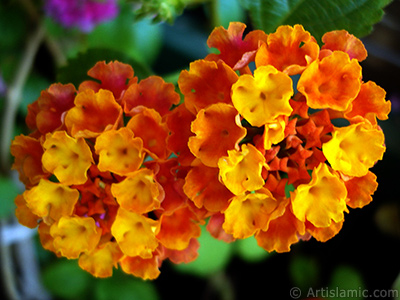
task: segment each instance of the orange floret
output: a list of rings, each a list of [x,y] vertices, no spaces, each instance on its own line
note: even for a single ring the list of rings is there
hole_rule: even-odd
[[[140,112],[140,109],[134,109],[139,106],[143,106],[155,109],[162,116],[166,115],[170,110],[172,106],[178,104],[180,100],[180,95],[176,92],[173,83],[166,83],[160,76],[151,76],[142,80],[138,83],[132,84],[125,92],[122,99],[122,104],[124,108],[124,112],[129,115],[133,115],[138,112]]]
[[[158,256],[154,255],[150,258],[143,258],[139,256],[129,257],[131,256],[124,256],[119,262],[122,269],[125,273],[135,275],[133,276],[139,277],[145,280],[150,280],[155,279],[159,276],[160,272],[159,267],[159,260]]]
[[[275,251],[279,253],[284,252],[289,252],[291,245],[298,242],[300,236],[305,234],[305,227],[304,223],[299,221],[293,214],[288,206],[287,206],[283,215],[277,218],[270,221],[268,229],[265,231],[261,230],[256,233],[255,237],[259,246],[269,252]],[[286,200],[286,206],[288,202]]]
[[[300,77],[297,87],[298,91],[305,95],[309,107],[316,109],[330,108],[334,110],[345,111],[358,94],[361,86],[361,67],[356,59],[350,60],[348,54],[340,51],[336,51],[321,60],[317,60],[310,64]]]
[[[224,103],[231,104],[231,87],[233,83],[237,81],[238,77],[236,73],[227,65],[222,61],[215,62],[213,61],[198,60],[191,63],[189,71],[183,70],[180,75],[178,82],[180,90],[185,97],[185,106],[191,113],[196,114],[200,110],[207,107],[212,104],[219,103]]]
[[[345,180],[344,182],[347,189],[348,193],[347,205],[352,208],[361,208],[368,204],[372,201],[372,195],[378,187],[377,178],[375,174],[369,171],[365,176],[359,177],[354,177],[348,180]]]
[[[239,22],[231,22],[227,30],[221,26],[214,29],[209,36],[206,44],[211,48],[215,48],[219,50],[220,54],[210,54],[204,59],[216,61],[222,60],[232,68],[235,70],[245,67],[250,61],[254,60],[255,52],[258,49],[260,41],[266,41],[268,36],[267,34],[260,30],[254,30],[250,32],[242,39],[246,25]]]
[[[193,134],[191,130],[191,124],[195,119],[195,115],[189,112],[185,106],[186,105],[180,105],[172,111],[166,118],[166,123],[171,134],[167,138],[167,145],[168,149],[177,154],[179,162],[183,165],[186,166],[190,165],[195,158],[191,152],[188,146],[188,140]]]
[[[380,87],[371,81],[366,82],[368,83],[363,83],[361,87],[360,92],[351,104],[349,108],[345,113],[344,116],[351,121],[359,121],[359,116],[362,119],[366,119],[372,124],[377,124],[377,119],[384,120],[388,119],[388,115],[391,109],[391,102],[385,100],[386,93],[384,89]]]
[[[39,98],[33,103],[28,105],[28,114],[26,118],[26,123],[30,129],[38,129],[41,134],[45,134],[61,127],[64,123],[64,113],[74,106],[74,101],[76,93],[74,85],[70,84],[63,85],[65,84],[56,83],[58,84],[53,84],[46,90],[42,91]]]
[[[218,103],[201,110],[198,114],[196,120],[192,122],[191,130],[197,135],[189,138],[188,146],[192,153],[202,161],[206,166],[213,167],[217,167],[217,164],[220,157],[227,155],[227,150],[238,149],[238,143],[246,136],[246,129],[241,126],[239,116],[235,108],[230,105],[222,103]]]
[[[277,69],[290,75],[298,74],[302,72],[310,63],[318,58],[319,51],[319,47],[314,38],[300,25],[293,26],[280,26],[275,33],[269,35],[266,43],[262,44],[256,55],[255,61],[257,67],[271,65]]]
[[[354,58],[361,62],[366,59],[367,55],[367,51],[364,46],[361,40],[360,40],[353,35],[348,33],[346,30],[338,30],[325,33],[322,38],[323,45],[321,49],[327,49],[332,51],[336,51],[336,50],[345,52],[349,55],[350,59]]]
[[[279,202],[275,199],[269,190],[263,188],[253,193],[249,193],[240,195],[233,198],[229,206],[224,212],[225,220],[222,227],[227,234],[232,234],[234,238],[238,238],[242,239],[250,237],[260,230],[264,230],[268,229],[269,221],[283,214],[283,210],[279,211],[277,210]]]
[[[347,191],[343,182],[337,174],[331,171],[325,163],[321,163],[318,167],[313,170],[312,175],[312,180],[307,184],[300,184],[297,188],[291,195],[292,206],[294,215],[302,222],[308,221],[316,227],[328,227],[334,222],[340,222],[344,220],[344,211],[348,212],[346,205]]]
[[[11,169],[17,170],[19,174],[19,178],[28,188],[37,184],[41,178],[46,178],[50,175],[47,171],[43,170],[41,161],[43,153],[44,152],[39,140],[28,136],[20,135],[16,136],[12,142],[10,149],[11,153],[14,157],[14,162]]]
[[[272,66],[263,66],[258,68],[254,72],[254,76],[246,74],[239,77],[238,81],[232,86],[232,100],[235,107],[244,118],[253,126],[259,127],[268,123],[275,122],[278,116],[289,116],[292,111],[289,100],[293,93],[292,80],[288,75],[279,71]]]
[[[79,258],[78,262],[80,267],[90,273],[95,277],[104,278],[112,276],[113,271],[113,267],[117,267],[117,264],[119,260],[123,255],[116,242],[109,241],[103,244],[97,246],[95,249],[88,253],[83,253]]]
[[[44,223],[51,225],[54,221],[58,221],[62,216],[71,216],[74,210],[76,204],[79,198],[79,193],[76,189],[72,189],[60,183],[54,183],[44,179],[42,179],[39,184],[31,189],[24,192],[23,196],[26,202],[27,207],[31,210],[34,215],[43,218]]]
[[[221,157],[218,162],[218,166],[220,170],[220,179],[229,190],[234,194],[239,195],[249,190],[249,192],[260,189],[265,183],[262,175],[263,169],[269,169],[269,168],[265,161],[265,157],[251,144],[242,144],[241,151],[235,150],[228,150],[228,156]]]
[[[75,101],[75,107],[69,110],[65,118],[65,123],[70,134],[75,137],[91,138],[96,137],[101,133],[107,130],[115,129],[118,126],[122,116],[122,109],[115,99],[113,95],[110,91],[101,89],[96,93],[92,89],[87,89],[77,94]]]
[[[101,229],[97,228],[93,218],[87,217],[79,217],[73,216],[69,217],[65,216],[61,218],[50,227],[50,234],[53,239],[53,244],[56,251],[61,253],[61,255],[66,257],[69,259],[75,259],[79,257],[81,253],[89,252],[93,251],[99,242],[101,235]]]
[[[141,214],[160,208],[160,202],[164,199],[164,191],[160,185],[155,179],[152,171],[144,168],[137,171],[131,174],[121,182],[112,184],[111,188],[111,192],[116,199],[120,206],[127,210]]]
[[[110,90],[113,94],[116,99],[120,99],[122,91],[128,88],[129,85],[137,82],[137,77],[134,77],[134,72],[131,66],[117,61],[110,62],[106,64],[105,61],[100,61],[95,64],[95,66],[90,69],[87,74],[98,81],[89,80],[82,82],[79,88],[79,93],[87,89],[91,89],[96,92],[102,89]]]
[[[47,133],[45,142],[42,144],[45,151],[42,157],[42,161],[44,169],[54,174],[61,183],[68,185],[85,183],[87,179],[87,171],[93,162],[94,163],[91,150],[83,138],[74,138],[67,135],[65,131],[58,131],[54,133]]]
[[[17,195],[14,202],[15,202],[16,207],[15,214],[20,224],[27,227],[32,229],[37,227],[40,217],[32,213],[32,210],[28,207],[24,196],[22,195]]]
[[[189,245],[190,240],[193,238],[197,238],[200,236],[201,230],[198,224],[194,222],[196,217],[191,210],[187,207],[183,207],[176,210],[171,215],[167,215],[163,214],[160,219],[160,229],[157,235],[157,238],[161,244],[170,249],[181,250],[186,249]]]
[[[217,212],[225,210],[227,207],[230,199],[234,196],[218,179],[219,169],[217,168],[211,168],[199,163],[190,170],[185,179],[185,183],[183,189],[186,195],[195,203],[196,207],[200,208],[204,207],[211,212]]]
[[[95,150],[99,157],[98,169],[103,172],[108,171],[121,175],[127,175],[136,171],[142,164],[145,154],[143,151],[143,142],[141,138],[135,137],[132,131],[128,128],[123,127],[118,130],[111,130],[101,133],[96,139]]]
[[[138,213],[132,212],[120,207],[118,210],[116,217],[111,229],[112,234],[118,243],[119,247],[125,255],[132,256],[139,256],[146,259],[153,257],[153,251],[158,247],[158,242],[155,236],[155,233],[159,225],[159,222],[146,217]]]
[[[143,141],[143,147],[146,152],[148,152],[151,157],[155,159],[159,159],[163,160],[169,158],[170,152],[167,147],[166,142],[167,136],[168,138],[169,131],[165,123],[162,119],[159,113],[153,109],[143,107],[142,111],[131,118],[126,126],[128,128],[133,132],[135,136],[140,137]]]
[[[332,138],[329,142],[323,144],[322,148],[323,153],[333,169],[341,172],[346,175],[359,177],[364,176],[368,173],[368,171],[377,161],[382,159],[386,148],[384,144],[384,134],[380,129],[368,123],[358,123],[345,127],[337,128],[333,131]]]

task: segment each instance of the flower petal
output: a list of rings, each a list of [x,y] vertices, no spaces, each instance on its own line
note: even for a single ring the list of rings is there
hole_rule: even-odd
[[[219,103],[224,103],[231,104],[231,86],[238,78],[237,74],[227,65],[221,61],[216,62],[212,61],[198,60],[191,63],[189,71],[183,70],[180,75],[178,82],[180,90],[185,97],[185,106],[191,113],[195,114],[202,109],[207,107],[212,104]]]
[[[117,130],[111,130],[101,133],[96,139],[95,150],[99,157],[98,169],[103,172],[109,171],[123,176],[135,172],[141,165],[145,155],[143,152],[143,143],[142,139],[135,137],[133,133],[130,129],[124,127]]]
[[[211,168],[201,164],[192,167],[185,179],[185,183],[183,189],[186,195],[195,203],[196,207],[200,208],[204,207],[207,211],[214,212],[224,211],[228,205],[228,201],[234,196],[223,184],[219,182],[218,178],[219,168]]]
[[[277,69],[290,75],[301,73],[309,63],[318,58],[319,51],[319,47],[315,40],[310,33],[304,30],[303,26],[299,25],[295,25],[294,27],[286,25],[288,26],[279,26],[275,33],[269,35],[266,43],[262,44],[256,55],[255,61],[257,67],[271,65]]]
[[[158,226],[158,222],[135,212],[131,212],[121,207],[118,210],[115,220],[111,228],[111,232],[118,243],[123,253],[129,256],[139,256],[143,258],[151,258],[153,255],[153,251],[158,247],[158,242],[155,236],[155,232]]]
[[[220,54],[209,54],[206,58],[206,60],[213,60],[215,61],[222,60],[231,67],[234,68],[243,57],[245,53],[257,50],[261,40],[266,41],[267,39],[267,34],[260,30],[254,30],[248,33],[242,41],[242,38],[246,25],[239,22],[231,22],[227,30],[221,26],[214,29],[209,36],[207,43],[210,48],[215,48],[219,50]],[[248,61],[246,65],[250,62]]]
[[[252,191],[260,189],[265,184],[262,174],[263,169],[269,169],[265,162],[265,158],[252,144],[243,144],[241,151],[233,150],[228,150],[228,156],[221,157],[218,162],[218,166],[220,170],[220,179],[229,190],[235,195],[239,195],[247,191]]]
[[[42,161],[43,149],[38,139],[36,139],[28,136],[20,135],[16,136],[12,142],[10,149],[11,153],[14,157],[14,162],[11,169],[17,170],[19,174],[19,179],[24,183],[26,187],[30,187],[35,185],[39,182],[41,178],[47,178],[50,174],[42,168]]]
[[[17,195],[14,202],[15,202],[16,207],[15,214],[20,224],[32,229],[37,227],[40,217],[32,213],[31,209],[29,208],[28,207],[24,196],[22,195]]]
[[[309,107],[316,109],[330,108],[334,110],[345,111],[358,94],[361,86],[361,67],[356,59],[350,60],[348,54],[340,51],[336,51],[321,60],[317,60],[310,64],[300,77],[297,87],[298,91],[305,95]]]
[[[235,107],[244,118],[253,126],[259,127],[268,123],[274,122],[277,117],[282,115],[289,116],[293,110],[289,102],[290,99],[293,94],[292,81],[289,76],[279,71],[272,66],[263,66],[258,68],[254,72],[254,77],[247,74],[240,76],[238,80],[232,87],[232,100]]]
[[[36,101],[38,106],[38,110],[35,114],[35,109],[31,108],[36,104],[30,104],[28,107],[28,111],[27,122],[30,128],[37,128],[42,135],[53,131],[62,126],[64,122],[64,113],[74,106],[74,101],[76,93],[75,87],[71,84],[65,84],[56,83],[58,84],[53,84],[46,90],[41,92],[40,96]],[[28,123],[32,123],[32,120],[35,125]]]
[[[111,187],[111,192],[116,199],[120,206],[127,210],[141,214],[160,208],[160,203],[164,197],[164,192],[160,184],[156,182],[153,172],[148,169],[140,169],[130,175],[122,181],[118,183],[113,183]]]
[[[140,256],[131,257],[129,256],[124,256],[119,262],[123,271],[128,274],[131,274],[137,277],[139,277],[145,280],[151,280],[155,279],[159,276],[160,272],[159,267],[159,259],[155,254],[153,257],[147,258],[143,258]]]
[[[226,233],[232,234],[234,238],[238,238],[242,239],[247,238],[255,234],[259,230],[267,229],[269,225],[270,220],[274,218],[274,213],[277,208],[279,203],[267,189],[262,189],[252,193],[237,196],[233,198],[229,206],[224,213],[225,217],[225,221],[223,224],[223,228]]]
[[[346,186],[348,193],[347,205],[353,208],[361,208],[368,204],[372,201],[372,195],[376,190],[378,186],[377,179],[376,175],[369,171],[365,176],[359,177],[354,177],[344,182]]]
[[[137,78],[134,76],[134,72],[131,66],[117,61],[110,62],[106,64],[105,61],[98,62],[88,71],[88,75],[93,78],[99,80],[95,81],[90,80],[82,82],[79,87],[79,93],[87,89],[91,89],[97,93],[101,89],[103,89],[111,91],[116,99],[120,98],[122,91],[126,90],[130,84],[137,82]]]
[[[364,46],[361,40],[354,36],[355,35],[350,34],[345,30],[335,30],[337,31],[326,32],[322,37],[322,41],[324,44],[321,49],[328,49],[332,51],[336,51],[337,50],[345,52],[349,55],[350,59],[354,58],[361,62],[366,59],[367,55],[367,51]]]
[[[371,81],[366,82],[368,83],[363,83],[361,87],[360,92],[351,104],[348,111],[345,112],[344,116],[348,119],[356,118],[359,116],[368,120],[373,125],[377,124],[376,118],[383,120],[388,119],[388,115],[391,109],[391,101],[385,101],[386,91]]]
[[[51,225],[54,221],[58,221],[62,217],[67,216],[71,216],[74,210],[75,205],[79,198],[79,193],[76,189],[72,189],[62,184],[42,179],[38,185],[29,190],[25,191],[23,195],[25,199],[26,204],[33,214],[43,218],[44,222]]]
[[[154,159],[166,159],[169,157],[170,153],[167,148],[166,142],[169,132],[165,122],[163,122],[161,117],[159,113],[153,109],[146,108],[144,107],[142,111],[131,118],[126,126],[127,128],[131,129],[135,136],[139,137],[143,140],[143,144],[144,150],[148,152],[150,156]]]
[[[74,137],[94,138],[104,131],[116,128],[120,121],[122,116],[122,109],[116,101],[112,93],[108,90],[100,89],[96,94],[92,89],[87,89],[77,94],[75,101],[75,107],[69,110],[65,118],[65,124],[70,134]]]
[[[93,162],[92,153],[89,147],[83,138],[78,138],[76,139],[66,134],[65,131],[59,131],[47,134],[45,142],[42,144],[45,151],[42,158],[43,167],[49,172],[54,174],[61,183],[68,185],[85,183],[87,179],[87,171]]]
[[[170,110],[172,106],[178,104],[180,100],[179,94],[175,90],[175,86],[171,83],[166,83],[160,76],[149,76],[138,83],[130,85],[128,89],[125,92],[122,99],[122,103],[124,107],[124,112],[129,115],[135,115],[135,107],[142,106],[155,109],[162,116],[166,115]]]
[[[113,267],[116,267],[119,260],[123,255],[116,242],[109,242],[111,241],[105,243],[100,246],[97,246],[94,250],[89,253],[83,253],[79,258],[78,262],[80,267],[84,270],[90,273],[95,277],[104,278],[112,276],[113,271]]]
[[[299,221],[293,214],[288,207],[287,207],[283,215],[275,219],[270,221],[268,229],[265,231],[261,230],[256,233],[255,237],[259,246],[269,252],[275,251],[279,253],[286,252],[290,252],[290,246],[295,243],[299,242],[299,235],[303,235],[305,232],[305,228],[304,223]]]
[[[291,195],[292,206],[294,215],[302,222],[308,221],[316,227],[328,227],[334,222],[340,222],[344,220],[344,211],[347,211],[346,205],[347,191],[345,186],[339,176],[329,170],[329,168],[325,163],[321,163],[317,168],[313,170],[312,179],[308,184],[300,184],[297,188]]]
[[[199,225],[194,222],[195,216],[186,206],[175,211],[171,215],[167,215],[163,214],[160,219],[160,230],[157,235],[157,239],[166,247],[170,249],[181,250],[186,249],[189,245],[191,239],[199,237],[201,232]]]
[[[346,175],[360,177],[366,175],[368,171],[376,162],[382,158],[385,151],[384,140],[384,135],[381,130],[367,123],[358,123],[345,127],[337,128],[333,131],[332,138],[329,142],[323,144],[322,147],[323,153],[333,169],[341,172]]]
[[[238,148],[238,143],[246,136],[246,129],[241,126],[238,113],[234,107],[230,105],[222,103],[218,103],[210,106],[205,109],[200,110],[195,120],[192,123],[191,130],[197,135],[189,138],[188,146],[192,153],[202,161],[207,166],[212,167],[216,167],[220,157],[226,155],[228,150]]]
[[[81,253],[90,252],[96,248],[101,236],[101,229],[97,228],[93,218],[87,217],[74,217],[76,216],[68,217],[65,216],[60,218],[58,222],[53,224],[50,229],[50,234],[54,239],[53,243],[56,250],[69,259],[77,259]]]

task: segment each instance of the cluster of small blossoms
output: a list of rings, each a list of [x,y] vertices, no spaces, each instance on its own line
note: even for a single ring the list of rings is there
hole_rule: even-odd
[[[16,215],[21,224],[31,228],[38,226],[39,237],[44,248],[69,259],[79,259],[79,267],[98,277],[111,277],[113,268],[119,266],[127,273],[146,279],[154,279],[160,274],[159,268],[163,260],[167,258],[175,263],[188,262],[196,258],[199,245],[196,238],[200,235],[199,217],[194,213],[182,189],[185,175],[178,172],[178,160],[167,147],[169,131],[166,121],[171,113],[170,108],[179,103],[180,97],[173,84],[166,83],[159,76],[151,76],[139,82],[130,66],[117,62],[98,62],[87,74],[95,79],[82,82],[77,90],[72,84],[54,84],[44,91],[36,101],[28,106],[27,125],[33,131],[29,136],[19,135],[12,143],[11,152],[15,159],[13,168],[19,170],[20,178],[27,190],[16,198]]]
[[[344,212],[349,213],[348,207],[359,208],[369,203],[377,187],[376,176],[369,170],[382,157],[385,150],[383,133],[376,121],[387,119],[392,104],[385,100],[385,91],[373,82],[363,82],[360,62],[368,56],[361,41],[344,30],[328,32],[322,38],[323,46],[319,47],[314,37],[300,25],[279,27],[275,33],[268,34],[258,30],[251,31],[243,38],[245,24],[232,22],[227,30],[221,27],[214,29],[208,40],[208,45],[219,50],[219,54],[209,54],[205,59],[193,62],[188,70],[181,73],[178,84],[186,102],[172,113],[181,124],[172,136],[183,140],[175,150],[180,153],[179,162],[190,167],[183,190],[198,208],[205,209],[209,218],[208,228],[215,237],[228,241],[254,236],[259,246],[268,251],[284,252],[301,239],[306,240],[313,237],[319,241],[327,241],[339,232],[344,222]]]
[[[47,16],[51,17],[55,21],[67,28],[77,28],[87,33],[93,30],[98,24],[114,19],[118,14],[119,8],[116,0],[46,0],[44,6],[44,10]]]
[[[13,168],[18,170],[27,190],[16,198],[16,215],[23,225],[33,228],[37,226],[43,247],[69,259],[79,259],[80,267],[98,277],[111,276],[113,267],[119,266],[126,272],[145,279],[157,278],[162,261],[168,259],[174,263],[190,262],[196,258],[201,224],[207,223],[207,229],[214,237],[228,242],[254,236],[261,247],[268,251],[284,252],[301,239],[329,240],[340,231],[348,208],[362,207],[370,202],[377,187],[376,177],[369,169],[382,157],[385,150],[383,134],[376,121],[387,119],[391,105],[385,98],[385,91],[373,82],[363,82],[360,63],[368,55],[360,40],[345,31],[333,31],[324,35],[322,48],[302,26],[282,26],[270,35],[258,30],[251,31],[243,38],[245,24],[232,22],[228,29],[216,28],[208,38],[208,45],[219,50],[219,54],[212,54],[191,64],[189,70],[183,70],[177,82],[185,102],[179,106],[180,98],[173,85],[154,75],[138,82],[130,66],[117,62],[96,64],[88,73],[94,79],[81,83],[77,90],[73,85],[52,84],[29,108],[26,123],[33,131],[29,136],[19,135],[12,143],[11,152],[15,158]]]

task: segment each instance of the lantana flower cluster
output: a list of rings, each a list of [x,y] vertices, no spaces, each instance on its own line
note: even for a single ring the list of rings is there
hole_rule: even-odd
[[[294,243],[312,238],[324,242],[339,233],[349,208],[360,208],[372,201],[372,195],[377,188],[376,177],[370,170],[385,152],[384,135],[376,120],[387,120],[391,105],[385,98],[385,91],[373,82],[363,82],[360,62],[368,56],[361,41],[344,30],[328,32],[322,37],[323,47],[319,46],[314,37],[300,25],[279,27],[275,33],[267,34],[259,30],[252,31],[243,37],[246,25],[232,22],[228,29],[216,28],[208,38],[208,45],[220,51],[190,64],[190,68],[181,72],[178,83],[184,101],[182,105],[173,84],[165,83],[162,78],[153,75],[138,82],[130,66],[117,62],[98,62],[87,74],[96,80],[83,81],[77,89],[71,84],[52,84],[28,109],[27,124],[32,131],[29,136],[19,135],[12,143],[11,151],[15,159],[13,168],[18,170],[27,190],[16,198],[18,220],[24,225],[38,230],[43,247],[69,259],[79,259],[80,267],[98,277],[111,276],[113,267],[119,266],[126,272],[145,279],[153,279],[159,276],[161,263],[167,258],[174,263],[186,263],[196,259],[201,225],[207,223],[207,230],[216,238],[229,242],[254,236],[259,246],[268,251],[287,252]]]

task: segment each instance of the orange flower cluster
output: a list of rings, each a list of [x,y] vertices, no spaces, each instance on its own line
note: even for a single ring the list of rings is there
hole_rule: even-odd
[[[284,252],[301,239],[306,240],[312,237],[320,241],[326,241],[338,233],[343,225],[345,212],[350,208],[362,207],[372,200],[371,196],[377,188],[376,176],[369,170],[382,157],[385,150],[383,132],[377,124],[377,119],[386,120],[392,104],[385,100],[385,91],[373,82],[363,82],[360,62],[368,56],[361,41],[344,30],[328,32],[322,37],[323,47],[319,46],[314,37],[300,25],[279,27],[276,32],[268,35],[258,30],[251,31],[244,37],[245,24],[232,22],[228,29],[216,28],[208,38],[208,45],[220,51],[190,64],[190,69],[182,72],[178,82],[185,101],[175,112],[182,116],[180,130],[172,127],[172,134],[188,141],[175,144],[180,163],[189,167],[183,190],[199,209],[205,209],[209,218],[208,229],[215,237],[229,241],[255,236],[259,246],[268,251]]]
[[[243,38],[245,24],[232,22],[228,29],[216,28],[208,38],[208,45],[219,50],[219,54],[210,54],[205,59],[192,62],[189,70],[182,71],[178,83],[185,102],[179,106],[180,98],[174,86],[155,75],[139,81],[130,66],[117,62],[98,62],[87,74],[96,80],[83,81],[77,89],[71,84],[52,84],[28,109],[27,124],[32,131],[29,136],[17,135],[10,148],[15,160],[13,168],[18,170],[27,190],[16,198],[16,214],[21,224],[38,230],[43,247],[69,259],[79,259],[80,267],[98,277],[111,276],[113,267],[119,266],[126,272],[145,279],[157,278],[162,261],[168,259],[174,263],[190,262],[196,258],[201,225],[207,222],[207,229],[214,237],[228,242],[254,236],[261,247],[268,251],[284,252],[301,239],[329,240],[340,231],[348,208],[362,207],[370,202],[377,187],[376,177],[369,169],[382,157],[385,150],[384,135],[376,121],[387,119],[391,106],[385,99],[385,91],[373,82],[363,82],[360,63],[368,55],[361,41],[345,31],[333,31],[324,35],[322,48],[301,25],[280,27],[270,35],[258,30],[251,31]]]
[[[13,168],[19,170],[20,180],[26,185],[26,191],[16,199],[16,214],[21,224],[33,228],[37,227],[43,247],[69,259],[79,259],[80,267],[98,277],[111,277],[113,268],[119,265],[126,272],[145,279],[154,279],[160,274],[159,267],[164,259],[170,259],[173,263],[188,262],[197,257],[198,243],[196,239],[200,234],[200,218],[191,210],[191,205],[183,191],[185,173],[179,173],[179,162],[168,146],[169,130],[167,123],[173,106],[179,104],[180,98],[173,85],[156,76],[151,76],[139,82],[130,66],[117,62],[105,63],[100,61],[87,73],[96,80],[84,81],[77,90],[72,84],[54,84],[41,93],[40,97],[28,107],[27,124],[33,132],[28,136],[21,135],[16,137],[11,146],[11,152],[15,158]]]

